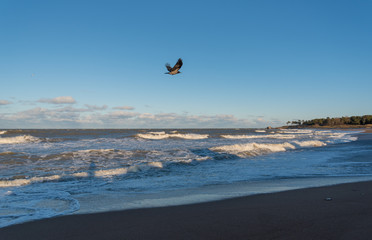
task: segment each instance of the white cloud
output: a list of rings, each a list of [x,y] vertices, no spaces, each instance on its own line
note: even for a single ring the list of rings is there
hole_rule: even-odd
[[[0,114],[0,125],[5,127],[14,128],[248,128],[274,126],[278,126],[282,123],[276,119],[268,119],[262,116],[258,117],[238,118],[233,115],[193,115],[189,113],[177,114],[179,113],[160,113],[156,114],[150,113],[144,113],[122,110],[108,110],[107,105],[99,106],[86,104],[85,107],[77,108],[70,106],[59,106],[51,108],[43,108],[39,107],[17,112]]]
[[[93,111],[100,110],[105,110],[109,107],[106,105],[101,106],[93,105],[85,104],[85,105],[88,109]]]
[[[52,99],[41,99],[37,101],[43,103],[56,104],[72,104],[76,103],[76,101],[73,97],[69,96],[59,96],[61,97],[57,97]]]
[[[124,119],[136,117],[139,114],[137,113],[122,111],[115,111],[104,115],[103,116],[108,118],[109,119],[121,119],[126,118]]]
[[[78,113],[71,111],[59,111],[62,109],[52,110],[44,108],[37,107],[32,109],[24,111],[19,112],[8,117],[9,120],[22,120],[27,122],[28,121],[35,123],[41,123],[45,121],[57,122],[66,121],[71,122],[77,120],[79,117],[79,113]]]
[[[0,105],[5,105],[12,104],[12,102],[5,100],[0,100]]]
[[[113,107],[113,109],[124,110],[133,110],[136,108],[129,106],[119,106],[117,107]]]
[[[57,108],[52,111],[59,112],[68,112],[72,113],[70,112],[81,113],[85,112],[89,112],[93,111],[87,108],[76,108],[69,106],[68,106],[61,108]]]

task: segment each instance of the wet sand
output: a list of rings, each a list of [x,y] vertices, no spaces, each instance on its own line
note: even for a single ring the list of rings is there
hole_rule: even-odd
[[[303,189],[276,193],[256,195],[212,202],[179,206],[131,210],[112,212],[81,215],[73,215],[41,220],[8,227],[0,229],[0,240],[10,239],[87,239],[91,240],[98,239],[370,239],[372,232],[372,181],[366,182],[350,183],[324,187]]]

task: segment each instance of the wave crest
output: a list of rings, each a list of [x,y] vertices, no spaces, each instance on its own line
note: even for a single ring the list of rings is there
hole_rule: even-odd
[[[293,139],[297,137],[294,135],[275,134],[274,134],[270,135],[221,135],[221,137],[228,139],[256,139],[263,138],[280,139]]]
[[[19,144],[31,142],[40,142],[41,140],[40,138],[34,137],[30,135],[21,135],[23,136],[10,137],[6,137],[0,138],[0,144]]]
[[[301,147],[317,147],[326,146],[327,144],[321,141],[315,140],[311,141],[296,141],[292,142],[300,146]]]
[[[210,148],[210,150],[220,152],[225,152],[227,153],[236,155],[240,157],[252,156],[256,156],[270,153],[286,151],[288,149],[295,149],[295,146],[289,143],[275,144],[264,144],[252,143],[248,143],[246,144],[242,144],[228,145]]]
[[[62,177],[58,175],[53,175],[51,176],[38,177],[34,177],[27,179],[23,179],[5,180],[0,180],[0,187],[2,188],[9,187],[13,187],[27,185],[34,183],[41,182],[53,181],[58,180]]]
[[[172,133],[168,134],[164,132],[150,132],[142,134],[137,134],[136,136],[140,138],[146,139],[150,139],[157,140],[171,138],[178,138],[192,140],[205,139],[209,137],[209,135],[207,134],[197,134],[189,133],[185,134],[179,133],[173,131]]]

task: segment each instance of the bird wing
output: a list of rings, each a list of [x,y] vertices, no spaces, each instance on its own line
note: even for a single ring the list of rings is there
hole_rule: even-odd
[[[172,70],[172,68],[168,62],[166,65],[165,65],[168,71],[171,72]]]
[[[183,63],[181,58],[179,58],[177,62],[174,66],[172,70],[180,69],[182,67]]]

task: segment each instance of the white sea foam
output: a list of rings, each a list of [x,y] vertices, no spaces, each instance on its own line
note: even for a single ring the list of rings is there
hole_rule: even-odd
[[[149,166],[157,168],[163,168],[163,163],[161,162],[151,162],[147,164],[149,165]]]
[[[163,168],[163,162],[149,162],[147,163],[139,164],[127,167],[118,168],[87,171],[78,172],[70,174],[57,175],[38,177],[27,178],[13,179],[0,180],[0,188],[15,187],[23,186],[32,184],[37,183],[55,181],[62,179],[77,178],[94,177],[107,178],[115,176],[124,175],[131,172],[135,172],[144,171],[153,168]]]
[[[62,177],[59,175],[53,175],[51,176],[38,177],[34,177],[27,179],[23,179],[5,180],[0,180],[0,187],[4,188],[5,187],[15,187],[19,186],[28,185],[34,183],[59,180]]]
[[[77,173],[73,173],[72,176],[75,177],[81,178],[85,177],[89,177],[89,173],[87,172],[79,172]]]
[[[57,216],[69,214],[80,209],[80,205],[78,201],[71,196],[68,192],[52,190],[47,188],[39,187],[38,189],[25,192],[15,190],[2,197],[2,201],[0,203],[0,228],[10,225],[32,220]]]
[[[23,136],[9,137],[0,138],[0,144],[18,144],[30,142],[39,142],[40,140],[39,138],[31,136],[32,135],[21,135]]]
[[[136,136],[140,138],[148,139],[152,139],[157,140],[169,138],[169,134],[167,134],[164,132],[148,132],[150,133],[142,134],[137,134]]]
[[[17,179],[13,180],[0,180],[0,187],[4,188],[5,187],[11,187],[27,185],[31,183],[31,180],[29,179]]]
[[[255,130],[255,132],[264,133],[267,131],[265,130]]]
[[[0,135],[7,133],[7,131],[0,131]]]
[[[289,143],[285,142],[286,143],[278,144],[263,144],[253,143],[241,144],[229,145],[214,147],[210,148],[210,150],[220,152],[225,152],[227,153],[236,155],[240,157],[251,156],[255,156],[269,153],[286,151],[288,149],[295,149],[295,146]]]
[[[143,134],[137,134],[137,137],[146,139],[150,139],[157,140],[171,138],[178,138],[192,140],[205,139],[209,137],[209,135],[207,134],[195,134],[191,133],[183,134],[172,131],[173,133],[168,134],[164,132],[150,132]]]
[[[100,170],[94,172],[94,176],[97,177],[110,177],[119,175],[123,175],[127,173],[128,172],[128,168],[115,168],[117,169]]]
[[[300,146],[301,147],[317,147],[326,146],[327,144],[321,141],[315,140],[311,141],[294,141],[292,142]]]
[[[148,170],[151,168],[163,168],[163,163],[159,162],[150,162],[146,164],[142,164],[134,165],[129,167],[123,168],[116,168],[112,169],[98,170],[94,172],[94,176],[97,177],[108,178],[121,175],[124,175],[131,172],[138,172]]]
[[[87,150],[80,150],[72,152],[64,152],[59,154],[53,155],[49,155],[42,157],[45,159],[50,159],[63,160],[70,159],[87,161],[98,160],[105,160],[105,161],[114,159],[115,158],[127,158],[133,155],[132,151],[123,150],[107,149],[89,149]]]
[[[347,142],[356,141],[358,138],[354,136],[353,136],[348,132],[343,132],[339,133],[335,133],[329,134],[329,138],[331,138],[331,142]]]
[[[167,134],[163,131],[159,131],[153,132],[155,131],[152,131],[148,132],[148,134],[161,135]]]
[[[297,137],[295,135],[277,134],[272,134],[270,135],[221,135],[221,137],[229,139],[256,139],[263,138],[280,139],[293,139]]]
[[[280,130],[281,133],[292,134],[307,134],[315,132],[313,131],[315,130],[307,129],[293,129],[291,130]]]

